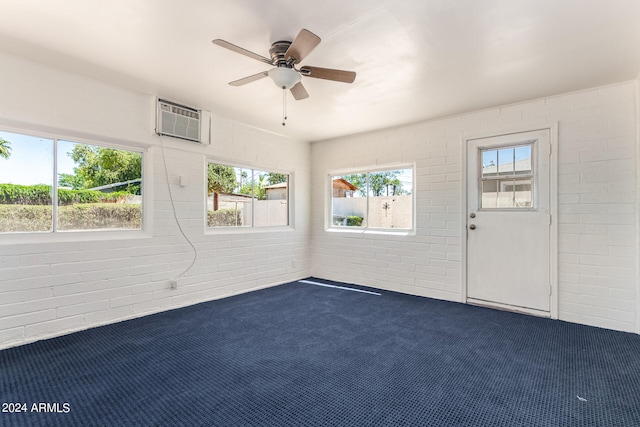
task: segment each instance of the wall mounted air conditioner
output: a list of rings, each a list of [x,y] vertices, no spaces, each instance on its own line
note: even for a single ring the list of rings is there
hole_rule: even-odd
[[[183,139],[203,144],[210,144],[210,136],[211,114],[206,111],[200,110],[163,99],[157,99],[156,129],[156,134],[163,135]]]

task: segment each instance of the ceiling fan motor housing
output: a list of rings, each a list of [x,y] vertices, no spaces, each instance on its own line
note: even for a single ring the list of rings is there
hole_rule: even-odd
[[[273,65],[276,67],[268,71],[268,75],[272,78],[275,84],[282,89],[290,89],[301,80],[301,75],[294,68],[295,58],[291,58],[287,62],[286,53],[292,42],[288,41],[276,41],[271,46],[270,50],[269,50]]]
[[[287,51],[291,45],[291,41],[281,40],[271,44],[271,48],[269,49],[269,53],[271,56],[271,60],[273,64],[277,67],[283,67],[292,68],[296,58],[289,58],[288,62],[286,56]]]
[[[273,65],[278,67],[285,66],[289,68],[293,68],[293,60],[288,63],[286,59],[285,55],[288,49],[292,42],[290,41],[277,41],[272,44],[269,50]]]

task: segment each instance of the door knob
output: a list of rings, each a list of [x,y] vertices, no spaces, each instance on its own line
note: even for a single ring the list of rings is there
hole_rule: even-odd
[[[470,218],[475,218],[476,216],[477,215],[473,212],[469,214]]]
[[[474,224],[470,224],[469,227],[469,229],[474,230],[476,229],[476,225]]]

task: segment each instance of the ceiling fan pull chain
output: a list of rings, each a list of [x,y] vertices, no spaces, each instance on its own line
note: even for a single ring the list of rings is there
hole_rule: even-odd
[[[287,120],[286,105],[286,90],[284,86],[283,88],[283,117],[282,126],[284,126],[286,125],[285,121]]]

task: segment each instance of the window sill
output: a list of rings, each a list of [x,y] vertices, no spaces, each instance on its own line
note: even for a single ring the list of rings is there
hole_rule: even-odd
[[[95,231],[97,230],[84,231],[78,230],[78,231],[52,232],[22,232],[0,233],[0,245],[31,244],[61,243],[68,242],[82,242],[120,240],[147,239],[152,237],[151,233],[143,230],[107,230]]]
[[[352,234],[373,235],[382,235],[405,236],[412,236],[416,234],[415,229],[398,230],[390,229],[363,229],[355,227],[330,227],[325,229],[326,232],[335,233],[348,233]]]
[[[205,235],[235,234],[242,234],[280,232],[292,232],[296,229],[292,226],[264,226],[262,227],[224,227],[206,228]]]

